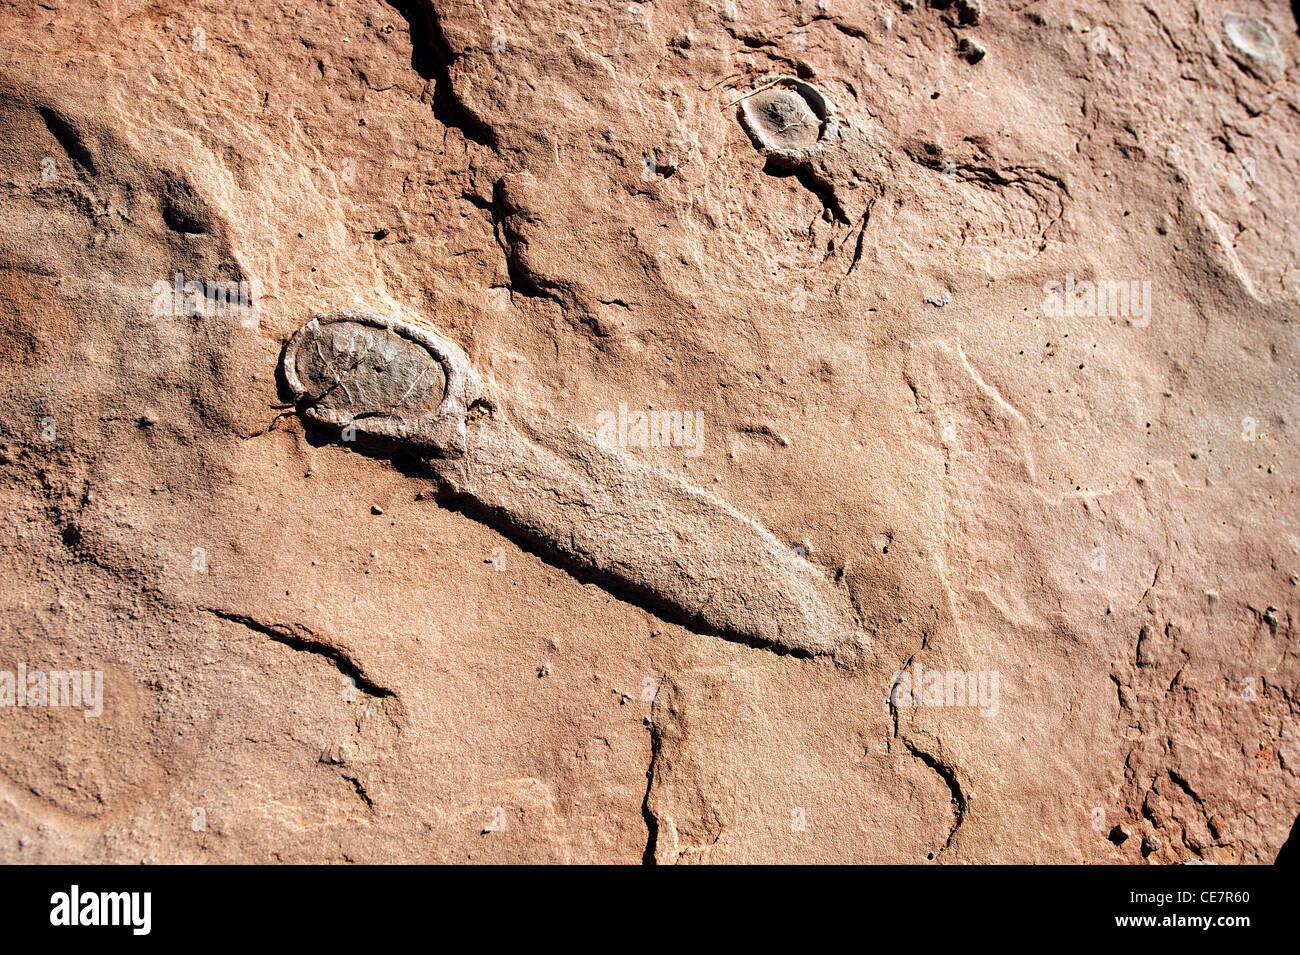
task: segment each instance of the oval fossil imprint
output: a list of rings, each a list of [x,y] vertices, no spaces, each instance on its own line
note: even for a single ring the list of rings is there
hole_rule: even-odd
[[[464,422],[467,411],[466,394],[474,377],[462,352],[450,341],[411,324],[358,311],[338,311],[316,316],[293,336],[286,347],[282,362],[282,373],[302,415],[317,424],[410,445],[415,451],[456,452],[463,449]]]

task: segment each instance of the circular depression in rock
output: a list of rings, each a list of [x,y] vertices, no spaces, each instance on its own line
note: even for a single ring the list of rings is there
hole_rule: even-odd
[[[423,346],[390,329],[370,326],[357,321],[337,321],[321,324],[306,332],[295,346],[294,369],[305,391],[303,397],[318,409],[339,411],[351,417],[369,414],[383,414],[407,417],[435,411],[441,405],[446,389],[446,373],[440,362]]]

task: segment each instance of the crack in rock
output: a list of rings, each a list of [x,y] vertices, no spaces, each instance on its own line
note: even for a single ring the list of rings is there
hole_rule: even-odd
[[[951,792],[954,817],[952,825],[943,845],[939,851],[940,855],[951,847],[958,831],[965,821],[968,808],[968,800],[961,786],[954,768],[946,762],[921,749],[907,739],[902,740],[911,755],[936,772],[943,780]]]
[[[655,784],[655,763],[659,757],[662,746],[662,740],[657,727],[652,722],[650,726],[651,740],[651,753],[646,772],[647,783],[641,806],[642,815],[647,828],[647,840],[642,856],[642,865],[655,865],[659,831],[659,821],[650,804],[652,791]]]
[[[243,626],[292,649],[319,655],[329,660],[340,673],[352,680],[358,689],[374,697],[396,697],[393,691],[377,684],[367,677],[361,668],[347,652],[325,642],[302,625],[265,624],[247,615],[204,606],[203,612],[223,620]]]

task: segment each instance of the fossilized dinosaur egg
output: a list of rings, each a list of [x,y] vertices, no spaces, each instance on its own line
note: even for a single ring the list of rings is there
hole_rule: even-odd
[[[296,344],[292,359],[297,377],[304,390],[303,398],[319,409],[346,412],[349,417],[379,414],[406,417],[436,411],[444,396],[447,381],[442,365],[426,348],[390,329],[349,321],[335,321],[309,326]]]
[[[769,153],[794,160],[805,158],[824,142],[834,137],[835,129],[834,108],[814,86],[792,77],[782,77],[771,85],[741,100],[741,120],[757,146]]]

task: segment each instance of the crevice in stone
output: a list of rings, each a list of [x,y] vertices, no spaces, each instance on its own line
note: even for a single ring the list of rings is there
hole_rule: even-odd
[[[651,809],[649,803],[651,793],[654,783],[654,768],[659,755],[661,741],[657,727],[652,722],[650,726],[651,740],[651,754],[646,772],[647,784],[641,807],[642,816],[647,829],[647,839],[641,860],[643,865],[656,865],[656,852],[659,828],[658,820]]]
[[[835,221],[841,224],[849,224],[850,220],[836,196],[833,184],[827,182],[806,166],[796,166],[792,167],[773,158],[769,158],[764,165],[763,173],[778,178],[793,177],[819,200],[825,210],[829,211]]]
[[[76,164],[93,175],[97,170],[92,156],[86,145],[83,137],[70,122],[50,108],[44,105],[36,107],[47,128],[67,154]]]
[[[818,654],[800,647],[788,647],[762,640],[735,630],[712,627],[697,616],[681,608],[662,595],[623,579],[566,553],[545,537],[503,508],[487,505],[468,494],[459,492],[441,480],[434,496],[439,506],[491,528],[534,557],[572,577],[580,583],[595,585],[619,600],[649,612],[666,622],[705,636],[715,637],[754,649],[764,650],[779,656],[807,660],[814,659]]]
[[[413,0],[388,0],[389,5],[408,22],[412,46],[412,67],[421,77],[434,83],[433,110],[435,117],[446,127],[457,129],[470,141],[493,150],[497,149],[497,138],[494,130],[468,110],[455,95],[448,67],[456,58],[447,41],[432,3]]]
[[[527,244],[518,231],[507,221],[513,216],[527,216],[526,212],[510,201],[501,180],[494,185],[492,201],[486,208],[490,215],[497,242],[502,251],[512,290],[526,297],[554,302],[564,308],[576,308],[573,297],[562,284],[549,282],[530,268],[521,253],[521,248]]]
[[[358,689],[374,697],[395,697],[394,692],[375,683],[366,676],[358,664],[344,651],[330,645],[302,625],[265,624],[247,615],[203,606],[202,611],[217,618],[246,627],[292,649],[319,655],[329,660],[340,673],[352,679]]]
[[[968,802],[953,767],[917,746],[904,738],[904,744],[912,755],[940,775],[950,790],[954,817],[952,826],[939,853],[939,855],[950,848],[959,829],[964,822],[968,808]]]
[[[369,810],[374,811],[374,803],[366,788],[357,775],[342,773],[341,776],[352,785],[358,797],[366,806]]]

